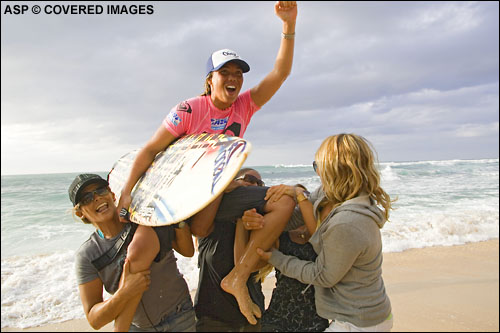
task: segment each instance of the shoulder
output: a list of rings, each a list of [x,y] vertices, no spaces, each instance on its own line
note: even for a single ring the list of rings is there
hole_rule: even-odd
[[[318,188],[308,195],[310,201],[313,202],[318,201],[316,200],[321,199],[325,196],[321,186],[321,184]]]
[[[209,102],[209,96],[196,96],[180,102],[172,108],[171,112],[176,112],[177,114],[184,115],[191,115],[193,111],[198,109],[203,105]]]
[[[239,95],[237,100],[238,102],[257,107],[251,96],[251,90],[249,89]]]
[[[336,212],[328,218],[328,220],[324,222],[325,224],[324,230],[330,232],[334,231],[337,232],[346,232],[350,231],[354,232],[359,229],[357,225],[358,219],[363,217],[359,214],[348,210],[338,210],[339,206]]]
[[[76,252],[76,260],[77,264],[84,262],[90,262],[100,256],[103,252],[102,246],[99,246],[99,238],[94,231],[89,237],[79,248]]]
[[[255,112],[261,108],[254,102],[254,101],[251,96],[251,90],[247,90],[242,93],[241,92],[233,105],[236,107],[236,110],[244,109],[247,110],[251,110],[253,114],[254,111]]]
[[[91,234],[87,240],[83,243],[80,246],[76,252],[76,255],[80,257],[84,257],[88,255],[93,249],[95,247],[94,234]]]
[[[358,240],[367,238],[369,233],[373,230],[378,230],[375,222],[368,216],[355,210],[347,209],[342,209],[337,212],[332,216],[331,216],[327,222],[324,230],[325,234],[329,234],[338,239],[349,240],[356,239]]]
[[[248,90],[244,91],[244,92],[239,94],[238,99],[247,100],[251,99],[251,92],[249,88]]]
[[[202,105],[209,104],[210,104],[210,97],[211,96],[208,95],[204,96],[196,96],[188,99],[178,104],[178,107],[180,107],[180,111],[184,111],[189,113],[194,109],[196,109]]]

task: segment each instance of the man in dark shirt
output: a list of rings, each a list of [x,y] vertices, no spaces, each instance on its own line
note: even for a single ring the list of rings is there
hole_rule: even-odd
[[[230,331],[251,332],[260,331],[260,320],[254,325],[249,324],[245,316],[241,314],[236,298],[222,289],[220,285],[221,281],[234,268],[234,240],[236,225],[236,220],[242,216],[244,211],[255,207],[259,213],[263,215],[266,202],[264,198],[268,188],[264,187],[258,172],[252,169],[241,169],[237,176],[238,181],[242,186],[224,194],[215,218],[213,222],[213,228],[207,236],[198,238],[198,246],[199,254],[198,265],[200,269],[199,282],[195,300],[195,308],[197,320],[197,331],[212,331],[217,332]],[[264,312],[264,297],[260,282],[255,282],[253,276],[257,273],[252,273],[247,282],[248,290],[253,302]]]

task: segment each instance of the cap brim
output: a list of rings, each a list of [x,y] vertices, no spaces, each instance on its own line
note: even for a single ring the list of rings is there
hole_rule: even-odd
[[[216,71],[223,67],[226,64],[230,62],[234,62],[235,63],[242,69],[243,73],[249,72],[250,68],[250,67],[244,60],[238,59],[232,59],[222,63],[211,71]]]

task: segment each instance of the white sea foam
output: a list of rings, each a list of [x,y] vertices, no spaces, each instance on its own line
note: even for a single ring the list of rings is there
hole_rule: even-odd
[[[400,179],[396,172],[394,172],[390,165],[387,165],[380,171],[381,175],[381,180],[382,182],[387,181],[395,181]]]
[[[75,252],[69,251],[62,253],[56,253],[51,255],[23,256],[12,257],[2,260],[1,265],[2,278],[1,295],[2,312],[1,316],[2,328],[6,326],[24,328],[54,322],[58,322],[82,317],[83,312],[81,303],[79,299],[73,266]]]
[[[308,167],[312,167],[312,161],[311,164],[280,164],[274,165],[274,168],[299,168]]]

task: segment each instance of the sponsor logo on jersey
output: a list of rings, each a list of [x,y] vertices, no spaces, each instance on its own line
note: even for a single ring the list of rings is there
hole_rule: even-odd
[[[181,122],[181,118],[178,116],[176,112],[172,112],[168,114],[168,120],[175,126],[179,126],[177,125]]]
[[[211,119],[211,129],[214,130],[223,130],[226,126],[228,121],[228,117],[221,119]]]
[[[179,103],[177,107],[177,111],[179,111],[183,112],[192,113],[192,110],[190,105],[185,101]]]

